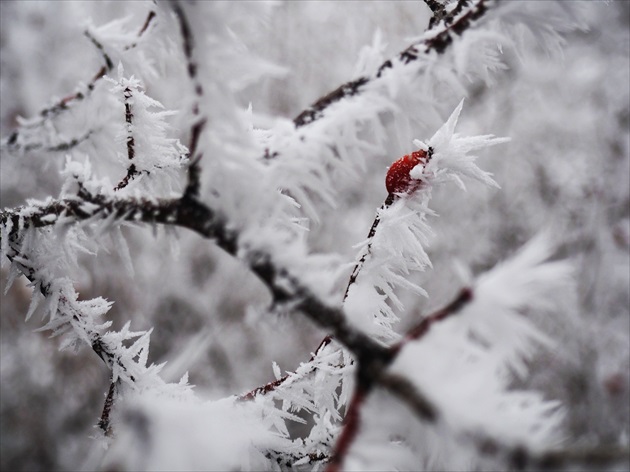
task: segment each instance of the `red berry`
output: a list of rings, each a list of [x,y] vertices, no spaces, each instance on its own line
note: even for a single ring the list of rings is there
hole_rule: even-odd
[[[394,193],[410,193],[419,188],[422,183],[420,180],[414,179],[409,175],[411,170],[417,165],[421,163],[425,163],[427,153],[422,150],[411,152],[411,155],[406,155],[394,162],[390,167],[387,173],[385,182],[387,191],[391,194]]]

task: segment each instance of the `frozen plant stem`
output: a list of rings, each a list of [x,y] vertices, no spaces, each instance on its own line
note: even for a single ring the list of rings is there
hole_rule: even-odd
[[[365,251],[353,269],[346,288],[343,299],[345,301],[348,295],[350,288],[355,282],[365,262],[371,251],[372,244],[372,240],[375,235],[380,222],[380,218],[377,214],[370,229],[367,237],[368,241]],[[393,194],[389,194],[381,207],[381,210],[387,209],[395,200],[396,196]]]
[[[112,430],[110,420],[110,416],[111,412],[114,402],[114,398],[116,391],[117,382],[111,382],[104,404],[103,410],[98,425],[106,436],[112,436]]]

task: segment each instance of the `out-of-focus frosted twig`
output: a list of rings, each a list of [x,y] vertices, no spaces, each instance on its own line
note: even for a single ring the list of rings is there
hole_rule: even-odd
[[[35,146],[20,142],[21,129],[33,129],[38,128],[48,121],[71,108],[74,104],[85,100],[94,90],[98,82],[113,69],[114,65],[110,57],[105,51],[103,45],[93,37],[89,31],[85,31],[85,34],[101,53],[105,64],[99,68],[90,81],[83,87],[74,93],[63,98],[49,107],[43,109],[38,113],[39,118],[31,120],[17,128],[6,138],[2,140],[2,146],[7,148],[12,151],[26,151],[39,148],[44,146]],[[141,28],[137,34],[138,38],[142,37],[156,17],[156,13],[152,8],[149,12]],[[125,51],[137,47],[135,42],[125,47]],[[74,139],[69,143],[74,143]],[[67,150],[68,148],[58,150]],[[52,151],[57,150],[53,148]]]

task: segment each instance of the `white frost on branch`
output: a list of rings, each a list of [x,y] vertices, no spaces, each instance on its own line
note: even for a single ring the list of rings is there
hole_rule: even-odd
[[[120,105],[121,125],[115,139],[119,144],[116,160],[121,172],[121,179],[127,174],[129,167],[133,165],[136,173],[121,193],[127,194],[131,192],[139,196],[141,191],[142,196],[172,196],[179,187],[180,176],[178,172],[188,161],[188,149],[177,139],[168,136],[175,134],[167,119],[178,112],[165,110],[163,104],[145,94],[143,82],[134,76],[126,77],[123,65],[119,62],[116,79],[105,77],[112,85],[109,91]]]

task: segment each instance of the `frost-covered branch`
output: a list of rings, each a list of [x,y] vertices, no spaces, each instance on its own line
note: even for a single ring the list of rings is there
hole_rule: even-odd
[[[494,67],[501,19],[475,37],[474,28],[493,2],[460,0],[447,3],[426,0],[434,15],[427,32],[391,61],[374,60],[345,84],[290,121],[276,118],[272,130],[254,130],[238,94],[268,71],[240,48],[234,31],[251,28],[247,21],[232,29],[229,20],[242,15],[228,3],[212,4],[212,25],[197,22],[196,12],[180,1],[170,2],[179,33],[174,37],[184,51],[165,66],[186,69],[190,90],[182,99],[185,127],[189,127],[189,151],[176,140],[160,103],[144,94],[143,74],[127,75],[121,62],[117,78],[107,77],[113,88],[97,92],[114,118],[101,118],[98,126],[85,126],[95,136],[109,122],[107,146],[93,146],[97,151],[81,156],[72,146],[65,173],[71,176],[58,197],[0,211],[0,246],[11,263],[10,280],[23,273],[35,288],[30,317],[42,293],[50,319],[44,328],[68,336],[63,345],[88,344],[112,371],[99,426],[108,435],[117,427],[111,455],[131,469],[174,468],[168,451],[177,450],[185,458],[199,435],[219,451],[214,466],[228,470],[248,468],[231,462],[232,456],[261,459],[250,463],[296,468],[321,466],[328,460],[330,469],[409,468],[388,463],[393,448],[414,464],[440,457],[442,469],[484,468],[475,461],[488,459],[517,469],[547,464],[559,430],[561,410],[538,393],[518,390],[509,382],[525,372],[533,352],[552,343],[524,315],[549,306],[568,277],[568,264],[548,261],[552,249],[538,239],[514,258],[476,278],[466,277],[465,286],[449,305],[418,322],[402,336],[394,329],[399,315],[410,314],[401,288],[421,297],[429,294],[408,276],[432,267],[426,249],[432,235],[431,220],[436,214],[429,206],[434,188],[452,182],[464,190],[470,180],[498,189],[492,175],[477,167],[475,151],[507,141],[493,136],[462,136],[454,132],[462,103],[444,123],[445,109],[465,93],[461,79],[477,79]],[[128,267],[132,264],[120,228],[126,225],[179,227],[192,230],[241,262],[268,288],[272,310],[300,313],[329,333],[308,361],[284,375],[274,362],[275,380],[241,395],[211,402],[170,403],[159,396],[169,389],[180,399],[188,389],[185,380],[167,388],[158,375],[161,366],[147,366],[149,332],[108,331],[109,324],[94,321],[110,308],[104,299],[80,301],[71,280],[58,274],[77,269],[77,254],[84,250],[94,254],[103,235],[118,239]],[[356,254],[354,269],[337,255],[313,253],[305,229],[318,218],[317,198],[333,205],[340,200],[339,177],[356,176],[398,143],[409,153],[391,165],[384,180],[388,196]],[[111,71],[119,53],[137,46],[156,16],[152,10],[135,38],[123,31],[124,21],[101,28],[113,36],[88,33]],[[90,174],[91,161],[104,167],[114,161],[113,175]],[[439,128],[427,142],[410,139],[416,125],[423,136]],[[179,170],[188,163],[187,183],[181,193]],[[476,45],[488,42],[490,50],[471,57]],[[288,422],[306,424],[296,438]],[[400,125],[400,134],[390,139],[391,129]],[[179,443],[168,439],[184,431]],[[168,178],[161,188],[155,181],[163,176]],[[140,59],[138,70],[152,65]]]
[[[237,232],[230,230],[226,218],[202,203],[191,199],[149,200],[109,198],[103,195],[92,195],[83,189],[78,198],[54,201],[0,212],[0,224],[3,228],[2,243],[8,235],[18,234],[29,228],[40,228],[56,224],[65,225],[82,221],[104,220],[155,223],[185,227],[213,240],[227,253],[245,260],[249,267],[268,287],[277,303],[292,303],[295,309],[303,312],[313,321],[322,327],[331,330],[335,337],[359,357],[378,358],[386,351],[369,337],[350,327],[342,311],[321,301],[286,269],[275,265],[270,255],[257,251],[246,253],[240,251]]]
[[[50,106],[41,110],[36,118],[26,120],[6,138],[2,140],[2,146],[13,152],[26,152],[37,149],[44,148],[51,151],[64,151],[76,146],[84,140],[80,138],[74,139],[66,143],[51,146],[47,146],[32,141],[31,135],[36,132],[47,122],[51,121],[61,114],[73,108],[76,104],[85,100],[89,97],[103,78],[114,69],[114,63],[110,55],[105,52],[102,42],[97,39],[88,28],[84,33],[102,54],[105,64],[99,68],[88,83],[77,88],[76,92],[67,96]],[[157,16],[155,9],[150,9],[143,23],[136,36],[138,40],[147,32]],[[125,46],[123,50],[129,50],[137,47],[138,42],[134,41]]]
[[[353,446],[353,441],[361,441],[360,415],[365,415],[366,397],[375,385],[387,388],[412,409],[423,423],[446,429],[465,447],[471,447],[479,454],[500,457],[504,461],[523,449],[533,456],[548,445],[550,431],[540,429],[542,424],[555,424],[556,429],[560,418],[553,403],[531,396],[525,405],[512,404],[511,395],[517,403],[528,396],[524,393],[509,393],[502,373],[511,370],[523,373],[524,363],[536,345],[549,344],[548,339],[521,316],[520,309],[547,306],[558,289],[569,283],[571,268],[566,262],[548,262],[550,247],[541,236],[531,242],[516,256],[479,277],[471,287],[463,290],[449,305],[429,316],[407,332],[402,341],[390,348],[392,359],[384,381],[362,380],[360,369],[358,380],[358,399],[340,437],[331,471],[346,463],[351,450],[362,450],[359,445]],[[507,416],[501,419],[501,425],[511,415],[520,415],[524,430],[507,434],[499,424],[488,425],[486,407],[495,412],[500,404]],[[453,382],[458,382],[475,365],[479,391],[459,392]],[[464,410],[469,404],[477,404],[477,411]],[[496,445],[494,449],[486,447],[490,442]],[[353,461],[351,468],[358,467]],[[485,428],[477,427],[483,423]]]
[[[99,297],[91,300],[80,301],[71,281],[66,278],[57,278],[46,268],[44,261],[50,254],[27,256],[36,253],[30,249],[34,242],[34,227],[23,231],[11,231],[12,221],[2,222],[2,252],[12,263],[12,274],[9,281],[8,288],[17,275],[18,271],[26,277],[38,293],[34,293],[27,315],[27,319],[35,312],[43,296],[49,320],[39,331],[51,331],[53,336],[65,336],[60,348],[77,348],[81,344],[87,344],[107,366],[111,371],[111,382],[98,427],[107,435],[111,434],[110,416],[115,397],[123,384],[133,389],[159,386],[169,388],[183,396],[187,390],[185,377],[177,386],[168,387],[158,374],[162,366],[146,365],[148,358],[148,347],[150,332],[130,332],[128,323],[118,332],[108,330],[112,322],[98,323],[98,319],[110,310],[111,303]],[[125,346],[123,342],[135,339],[130,346]]]
[[[487,0],[473,0],[467,8],[463,6],[469,2],[460,2],[462,6],[458,5],[457,14],[453,15],[450,24],[438,29],[434,32],[432,27],[421,40],[416,43],[412,44],[399,54],[396,58],[385,61],[378,69],[374,77],[361,77],[340,86],[325,96],[317,100],[308,108],[303,111],[293,120],[296,127],[304,126],[322,117],[324,112],[330,105],[346,98],[360,94],[367,84],[379,80],[387,70],[399,64],[406,65],[418,60],[420,56],[429,54],[433,51],[439,54],[443,53],[452,41],[454,35],[461,35],[479,19],[483,16],[491,2]],[[460,12],[465,9],[464,14]]]

